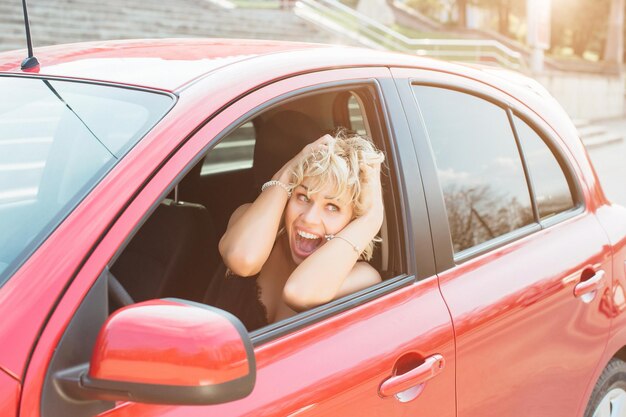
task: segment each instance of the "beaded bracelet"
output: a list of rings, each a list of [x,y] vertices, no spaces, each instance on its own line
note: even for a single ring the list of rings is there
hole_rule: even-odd
[[[272,186],[278,186],[282,188],[286,191],[288,198],[290,198],[292,194],[292,192],[290,188],[285,184],[280,181],[276,180],[270,180],[262,185],[261,189],[261,193],[262,192],[266,189]]]

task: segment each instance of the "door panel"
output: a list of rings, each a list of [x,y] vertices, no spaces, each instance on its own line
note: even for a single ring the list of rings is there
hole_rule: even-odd
[[[440,274],[442,292],[452,314],[457,342],[457,389],[460,416],[574,416],[607,340],[610,319],[606,306],[609,301],[608,281],[611,270],[610,260],[606,254],[606,237],[598,228],[592,214],[585,214],[555,226]],[[590,269],[606,272],[605,283],[590,302],[575,296],[574,287]]]
[[[432,230],[441,290],[453,320],[456,340],[457,396],[458,417],[506,416],[511,417],[544,416],[575,416],[607,341],[610,321],[607,308],[610,277],[612,273],[608,242],[593,213],[584,209],[584,203],[577,209],[539,224],[535,223],[493,240],[475,250],[461,251],[455,262],[447,214],[434,154],[409,81],[467,92],[502,103],[507,103],[522,114],[528,111],[523,106],[513,105],[503,93],[486,85],[462,77],[438,73],[430,77],[429,71],[392,70],[407,113],[418,152],[420,166],[431,170],[423,173],[428,206],[431,214]],[[603,272],[605,276],[595,292],[576,297],[574,290],[579,283]],[[455,111],[449,111],[450,124],[456,122]],[[477,159],[461,152],[460,158]]]
[[[411,414],[429,416],[451,417],[455,415],[454,398],[454,347],[449,315],[439,293],[435,277],[408,286],[381,298],[256,348],[257,378],[255,389],[248,398],[226,404],[203,407],[168,407],[131,403],[101,415],[106,417],[139,416],[277,416],[366,416],[387,417]],[[380,398],[377,391],[383,380],[391,376],[393,366],[400,356],[413,351],[418,358],[440,353],[447,361],[442,372],[424,384],[423,390],[417,398],[405,404],[394,398]]]
[[[17,409],[20,393],[20,385],[17,380],[16,380],[7,374],[0,368],[0,415],[4,417],[13,417],[17,416]]]

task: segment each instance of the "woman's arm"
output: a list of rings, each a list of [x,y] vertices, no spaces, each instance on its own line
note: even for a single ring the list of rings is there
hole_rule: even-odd
[[[382,281],[381,277],[378,271],[367,262],[357,262],[344,281],[335,297],[333,299],[339,298],[366,288],[379,283]]]
[[[384,212],[380,175],[380,162],[362,166],[364,180],[363,187],[363,204],[367,208],[364,214],[351,222],[338,233],[335,238],[327,242],[305,259],[294,271],[288,279],[283,290],[283,298],[287,305],[297,311],[305,310],[330,301],[342,295],[348,294],[349,288],[361,289],[380,281],[380,277],[376,270],[364,262],[357,262],[361,251],[376,236],[382,224]],[[355,251],[355,245],[360,251]],[[360,272],[364,276],[357,276]]]
[[[279,186],[272,186],[263,191],[253,203],[240,206],[231,216],[225,233],[219,241],[219,251],[226,266],[234,273],[241,276],[251,276],[257,274],[269,256],[273,247],[288,196],[287,192]]]
[[[251,276],[259,273],[272,251],[289,194],[283,187],[277,185],[269,187],[260,194],[253,203],[240,206],[231,216],[225,233],[219,241],[219,251],[226,266],[234,273],[241,276]],[[323,146],[331,137],[327,135],[306,146],[306,147],[283,166],[272,179],[289,185],[292,167],[314,150],[316,146]]]

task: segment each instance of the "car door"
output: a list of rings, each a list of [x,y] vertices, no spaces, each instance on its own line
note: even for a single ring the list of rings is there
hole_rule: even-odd
[[[425,203],[415,151],[393,80],[385,67],[326,71],[289,78],[259,89],[245,96],[213,117],[175,153],[137,194],[99,243],[94,247],[53,314],[33,354],[26,380],[30,382],[22,399],[25,415],[53,415],[46,401],[63,403],[63,399],[54,400],[54,372],[48,370],[45,378],[40,377],[55,359],[52,353],[57,348],[57,355],[67,355],[57,346],[73,323],[82,323],[86,328],[81,346],[92,345],[93,329],[101,317],[87,325],[83,318],[95,305],[104,306],[101,298],[89,296],[102,289],[102,277],[107,271],[107,266],[162,198],[167,195],[184,172],[203,159],[211,147],[256,112],[298,94],[350,85],[366,86],[371,90],[379,135],[388,138],[388,164],[395,197],[400,237],[391,237],[400,243],[404,265],[399,274],[372,287],[251,333],[257,365],[256,386],[247,398],[225,404],[209,406],[170,406],[154,404],[92,402],[72,415],[141,416],[241,416],[245,415],[300,416],[354,415],[365,416],[397,416],[411,414],[451,417],[456,414],[454,385],[455,373],[454,341],[450,315],[440,293],[434,269],[433,251]]]
[[[17,416],[17,409],[19,401],[20,389],[20,385],[17,378],[0,369],[0,414],[9,417]]]
[[[440,213],[432,224],[441,289],[453,317],[457,351],[457,396],[459,416],[575,416],[607,340],[610,319],[607,310],[611,271],[607,238],[589,207],[591,196],[580,179],[582,174],[563,143],[547,124],[513,98],[484,84],[459,77],[414,70],[394,70],[421,157],[431,170],[427,190],[429,213]]]

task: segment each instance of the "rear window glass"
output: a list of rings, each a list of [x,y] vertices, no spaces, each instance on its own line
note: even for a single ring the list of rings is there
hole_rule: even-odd
[[[539,212],[540,218],[545,219],[562,212],[574,208],[574,200],[566,176],[554,154],[538,134],[528,125],[518,117],[514,117],[514,122],[531,176]]]
[[[534,222],[530,195],[515,138],[505,110],[483,99],[465,93],[434,87],[414,86],[413,90],[419,104],[433,151],[440,183],[443,191],[454,251],[458,253],[516,230]]]
[[[121,158],[154,126],[173,105],[173,99],[168,95],[130,89],[76,82],[12,77],[0,77],[0,94],[3,98],[0,104],[0,286],[10,276]]]

